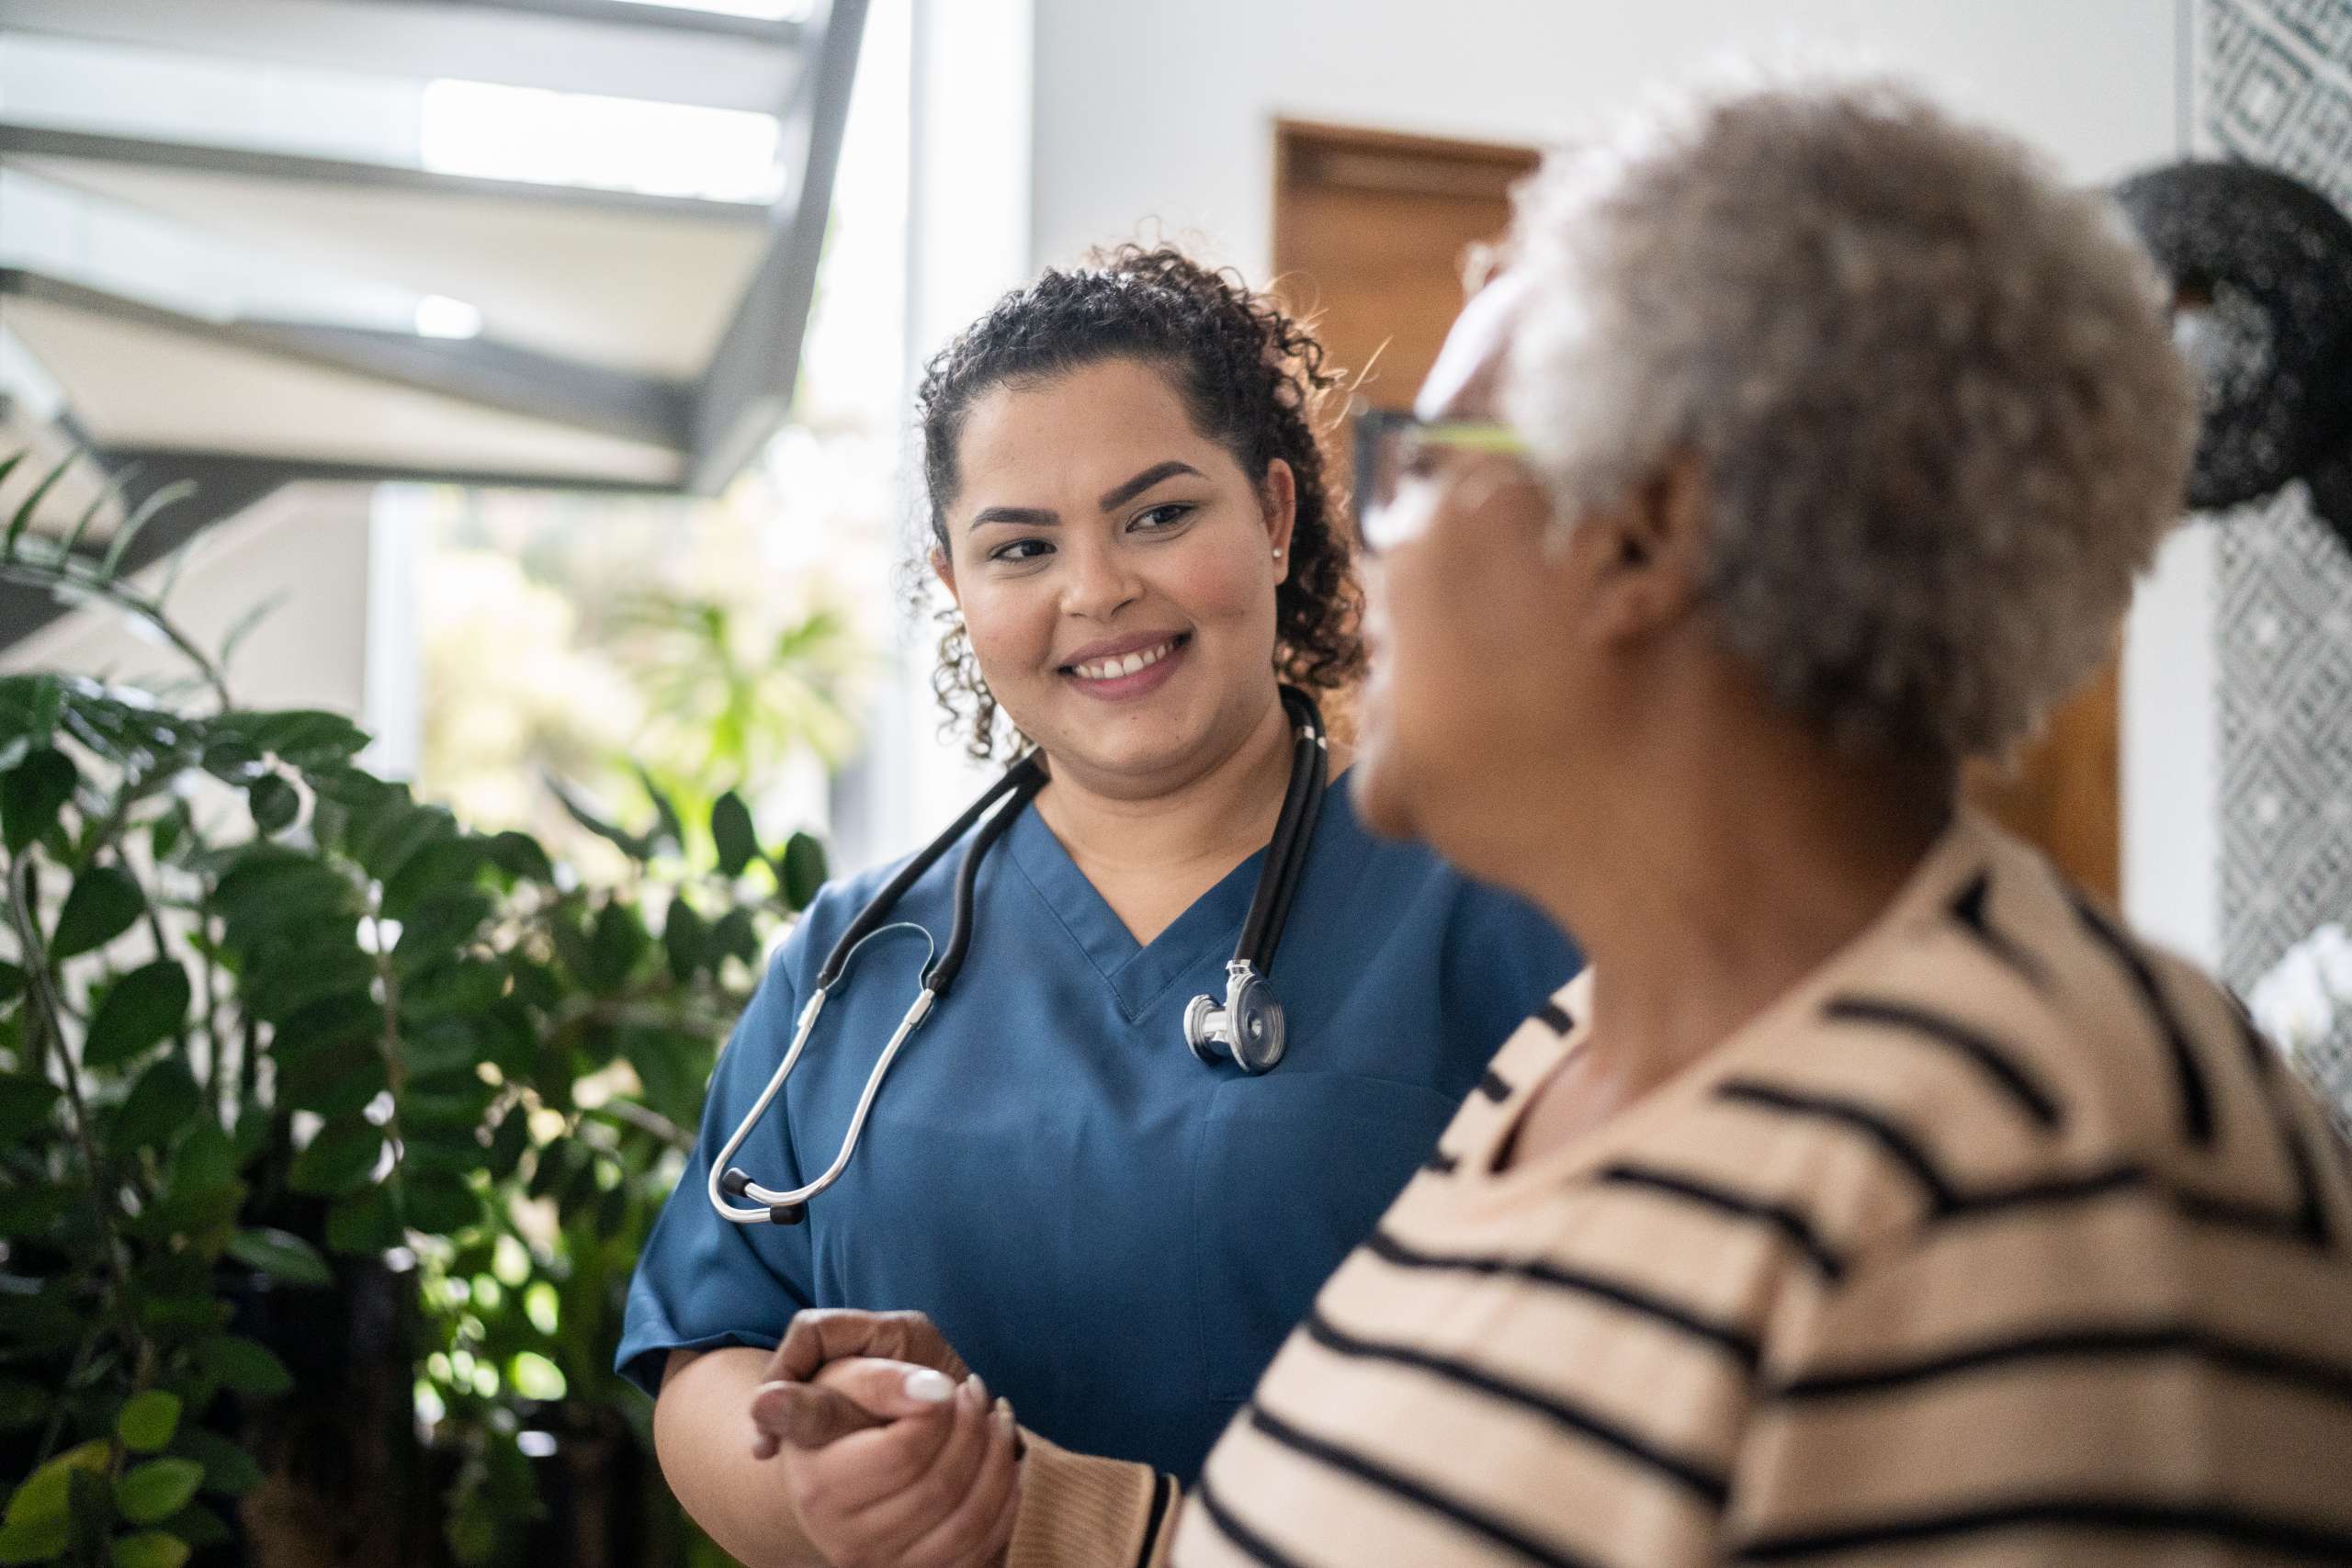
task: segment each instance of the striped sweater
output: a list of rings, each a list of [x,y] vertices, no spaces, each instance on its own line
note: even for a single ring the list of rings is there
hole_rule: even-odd
[[[2023,846],[1964,817],[1870,930],[1734,1037],[1589,1136],[1497,1171],[1498,1157],[1538,1085],[1578,1043],[1589,976],[1519,1032],[1374,1235],[1335,1274],[1219,1444],[1191,1498],[1147,1470],[1032,1444],[1011,1567],[1151,1564],[1680,1565],[1724,1561],[2010,1564],[2352,1562],[2352,1165],[2317,1107],[2222,992],[2189,967],[2138,944]]]

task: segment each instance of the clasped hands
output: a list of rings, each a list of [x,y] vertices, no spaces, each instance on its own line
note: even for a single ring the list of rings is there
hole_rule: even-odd
[[[1011,1539],[1019,1501],[1019,1437],[1009,1404],[992,1396],[924,1315],[910,1312],[876,1313],[831,1309],[797,1313],[752,1396],[753,1456],[776,1461],[803,1533],[835,1568],[998,1568]]]

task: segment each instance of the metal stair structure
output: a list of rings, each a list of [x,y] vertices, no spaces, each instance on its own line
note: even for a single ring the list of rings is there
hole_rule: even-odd
[[[783,422],[791,405],[865,18],[865,0],[0,0],[0,445],[76,445],[119,480],[122,504],[187,478],[198,492],[132,542],[133,567],[290,481],[408,479],[707,495],[720,491]],[[59,613],[35,593],[0,589],[0,647]]]

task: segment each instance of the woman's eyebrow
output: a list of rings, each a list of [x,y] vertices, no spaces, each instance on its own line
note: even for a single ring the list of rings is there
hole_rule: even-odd
[[[1105,491],[1098,500],[1099,508],[1106,513],[1114,510],[1162,480],[1179,474],[1203,477],[1198,469],[1180,460],[1170,460],[1155,465]]]
[[[991,506],[981,510],[971,522],[968,528],[975,529],[985,525],[1000,523],[1033,526],[1056,526],[1060,521],[1058,513],[1050,509],[1008,506]]]

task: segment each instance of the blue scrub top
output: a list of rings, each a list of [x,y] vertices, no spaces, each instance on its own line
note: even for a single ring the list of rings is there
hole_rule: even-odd
[[[844,1177],[794,1226],[737,1226],[716,1216],[705,1197],[709,1165],[775,1070],[825,954],[896,866],[827,886],[781,948],[715,1070],[697,1145],[648,1243],[631,1288],[617,1369],[652,1393],[669,1349],[774,1346],[801,1306],[922,1309],[1029,1427],[1073,1450],[1143,1461],[1191,1482],[1214,1440],[1323,1282],[1416,1170],[1505,1037],[1580,966],[1573,947],[1524,902],[1466,880],[1419,846],[1374,840],[1357,820],[1343,780],[1328,795],[1271,975],[1287,1015],[1288,1055],[1264,1077],[1202,1064],[1184,1044],[1181,1016],[1193,995],[1218,994],[1265,857],[1252,855],[1148,945],[1139,945],[1033,808],[1023,813],[982,863],[967,960],[954,987],[899,1055]],[[835,989],[784,1093],[734,1161],[762,1185],[790,1190],[831,1161],[873,1063],[917,992],[928,949],[921,935],[899,931],[868,942]],[[946,940],[958,852],[950,852],[909,889],[895,914]]]

